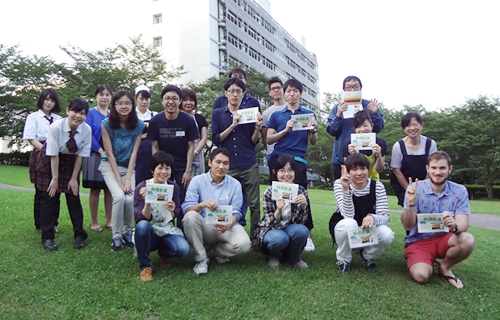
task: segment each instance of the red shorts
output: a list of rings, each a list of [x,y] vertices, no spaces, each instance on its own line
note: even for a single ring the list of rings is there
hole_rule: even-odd
[[[413,264],[421,262],[426,263],[432,266],[437,258],[442,259],[446,256],[446,252],[447,252],[449,248],[448,243],[449,238],[454,235],[452,233],[445,234],[447,235],[417,241],[407,245],[404,252],[404,256],[407,261],[407,268],[410,268]]]

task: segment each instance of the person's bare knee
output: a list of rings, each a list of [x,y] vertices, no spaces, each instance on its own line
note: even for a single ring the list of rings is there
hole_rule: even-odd
[[[431,266],[425,263],[416,263],[409,268],[409,271],[411,275],[414,280],[420,283],[427,283],[433,271]]]

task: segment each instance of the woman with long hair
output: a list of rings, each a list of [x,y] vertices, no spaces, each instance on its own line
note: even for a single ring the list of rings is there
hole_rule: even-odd
[[[120,91],[112,98],[110,114],[108,118],[102,121],[102,137],[105,151],[101,159],[101,171],[105,181],[111,193],[113,201],[112,208],[112,229],[113,235],[112,250],[117,251],[122,249],[122,239],[128,247],[134,247],[131,233],[134,214],[133,209],[133,196],[135,185],[135,179],[134,168],[141,139],[141,135],[144,128],[144,124],[137,116],[135,102],[133,97],[128,91]]]
[[[55,121],[62,118],[57,113],[61,111],[61,106],[59,96],[56,90],[51,88],[49,88],[42,91],[37,103],[37,107],[39,110],[28,115],[26,119],[23,134],[23,139],[28,141],[33,147],[29,160],[29,167],[30,181],[35,185],[34,208],[34,218],[35,228],[41,233],[40,219],[41,199],[42,193],[36,186],[37,177],[36,176],[36,163],[47,138],[48,130],[49,126]],[[54,229],[55,233],[59,232],[56,227],[57,223],[57,217]]]

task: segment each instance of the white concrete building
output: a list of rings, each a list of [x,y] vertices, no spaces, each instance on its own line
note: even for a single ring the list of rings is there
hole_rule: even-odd
[[[213,76],[217,77],[227,71],[230,61],[250,67],[269,76],[278,76],[284,81],[292,77],[302,82],[304,87],[301,104],[306,106],[319,105],[318,63],[315,55],[309,52],[280,26],[271,16],[269,0],[197,0],[184,0],[180,1],[162,0],[149,0],[148,8],[137,8],[139,11],[150,12],[143,33],[147,42],[149,38],[155,44],[163,47],[164,58],[171,61],[174,65],[183,65],[187,72],[181,79],[181,83],[195,82],[199,83]]]

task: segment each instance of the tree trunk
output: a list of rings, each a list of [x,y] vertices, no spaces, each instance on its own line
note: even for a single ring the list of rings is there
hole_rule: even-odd
[[[492,200],[493,198],[493,188],[492,184],[485,184],[485,188],[487,193],[487,196],[488,200]]]

